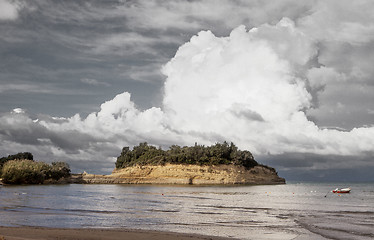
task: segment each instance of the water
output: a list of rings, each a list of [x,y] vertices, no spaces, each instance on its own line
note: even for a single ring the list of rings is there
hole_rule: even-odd
[[[0,226],[31,226],[69,228],[123,228],[154,230],[202,234],[243,239],[374,239],[374,184],[346,184],[342,186],[336,184],[296,183],[291,183],[284,185],[246,186],[171,186],[137,185],[81,185],[77,184],[63,185],[7,186],[0,186]],[[335,194],[328,192],[337,187],[352,187],[351,194]]]

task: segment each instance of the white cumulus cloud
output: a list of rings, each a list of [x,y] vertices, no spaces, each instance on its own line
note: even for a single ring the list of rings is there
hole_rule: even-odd
[[[328,73],[328,78],[341,79],[340,75],[331,69],[308,67],[308,62],[317,54],[317,48],[312,40],[295,26],[292,20],[284,18],[278,24],[272,25],[267,24],[248,30],[243,26],[236,27],[228,37],[218,37],[209,31],[201,31],[188,42],[181,46],[173,58],[161,69],[166,76],[162,108],[153,108],[142,111],[137,108],[129,93],[125,92],[102,104],[99,112],[91,113],[83,120],[78,114],[62,122],[39,122],[52,131],[78,131],[103,142],[110,142],[119,148],[125,144],[134,145],[141,141],[163,144],[170,142],[185,144],[196,142],[208,144],[224,140],[233,141],[240,146],[251,150],[256,154],[278,154],[288,152],[307,152],[311,153],[347,155],[374,150],[367,143],[373,140],[372,134],[364,134],[374,130],[370,128],[356,128],[349,132],[321,129],[306,117],[305,110],[312,108],[312,98],[307,86],[309,77],[310,86],[317,88],[329,82],[322,78],[323,73]],[[305,73],[299,74],[303,65]],[[356,139],[355,143],[351,144],[351,139]]]

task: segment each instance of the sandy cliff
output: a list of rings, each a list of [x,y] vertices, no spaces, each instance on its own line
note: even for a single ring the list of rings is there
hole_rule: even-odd
[[[88,183],[116,183],[139,184],[281,184],[285,183],[285,179],[279,177],[273,168],[258,166],[248,170],[241,166],[229,165],[209,166],[187,165],[181,165],[167,164],[163,166],[137,166],[116,170],[115,169],[111,175],[99,175],[87,174],[85,173],[79,176],[75,176],[77,182]]]

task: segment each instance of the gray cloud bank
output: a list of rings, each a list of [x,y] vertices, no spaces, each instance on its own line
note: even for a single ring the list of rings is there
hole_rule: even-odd
[[[10,153],[16,149],[33,152],[40,160],[66,160],[77,170],[104,172],[112,170],[114,161],[123,146],[132,146],[144,141],[165,147],[172,144],[211,144],[218,141],[234,141],[240,148],[252,151],[258,160],[272,165],[290,179],[322,180],[374,180],[371,176],[361,177],[370,169],[374,169],[373,85],[374,73],[371,66],[374,47],[374,20],[371,11],[374,6],[370,1],[279,1],[271,3],[267,1],[222,1],[220,5],[212,1],[175,1],[171,2],[133,1],[101,6],[99,2],[86,3],[80,2],[63,9],[44,1],[34,1],[31,7],[24,2],[0,2],[14,7],[14,11],[0,12],[0,21],[5,21],[1,28],[9,28],[27,14],[31,15],[41,9],[49,9],[42,14],[54,24],[70,24],[73,20],[85,26],[81,36],[76,32],[65,34],[45,28],[57,42],[67,48],[79,50],[80,64],[88,61],[85,75],[79,69],[70,68],[79,77],[74,81],[79,86],[110,90],[119,86],[115,81],[106,81],[99,73],[92,61],[116,63],[110,76],[129,78],[139,86],[153,87],[159,96],[158,104],[138,106],[135,97],[142,92],[124,90],[95,110],[69,116],[56,117],[48,113],[31,113],[21,108],[5,111],[0,116],[0,153]],[[3,66],[2,82],[0,92],[27,91],[28,81],[17,72]],[[52,72],[43,64],[35,65],[27,63],[22,71],[33,72],[37,67],[45,69],[45,75],[57,80],[64,76]],[[37,94],[57,95],[64,86],[50,83]],[[105,35],[99,35],[87,29],[97,23],[104,27]],[[1,36],[2,42],[23,42],[22,36]],[[110,28],[120,25],[113,23],[114,19],[124,19],[120,32]],[[349,178],[345,177],[350,170],[356,174]],[[92,37],[82,41],[84,33]],[[39,87],[34,87],[27,93],[36,92]],[[15,82],[7,81],[8,77],[15,77]],[[119,58],[125,59],[123,64],[118,63]],[[82,11],[79,16],[74,8]]]

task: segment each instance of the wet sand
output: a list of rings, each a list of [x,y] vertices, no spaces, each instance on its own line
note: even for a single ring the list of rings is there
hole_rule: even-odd
[[[121,229],[60,229],[50,228],[28,227],[0,227],[0,240],[18,240],[41,239],[46,239],[51,240],[56,239],[62,240],[66,239],[83,240],[96,240],[103,239],[114,240],[125,239],[148,240],[219,240],[230,239],[228,238],[216,237],[190,234],[186,234],[167,232],[137,230]]]

